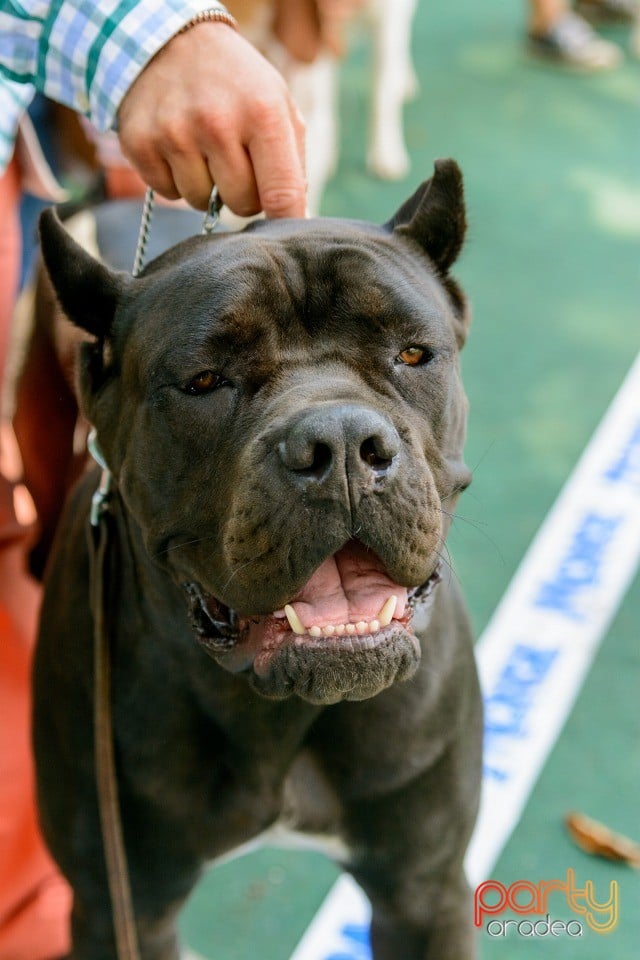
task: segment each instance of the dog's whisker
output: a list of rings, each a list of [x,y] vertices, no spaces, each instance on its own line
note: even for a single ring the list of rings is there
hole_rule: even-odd
[[[243,564],[236,566],[223,586],[223,590],[226,590],[234,578],[242,571],[254,564],[264,556],[262,553],[261,555],[251,558]]]
[[[201,543],[217,539],[213,536],[209,536],[207,537],[199,537],[194,539],[171,545],[162,550],[156,551],[154,555],[156,557],[162,556],[179,549]]]
[[[480,456],[476,463],[471,469],[471,473],[474,475],[477,473],[478,469],[482,464],[497,442],[497,438],[490,441],[483,453]]]
[[[439,542],[446,553],[446,557],[441,550],[436,550],[436,552],[443,565],[447,567],[452,577],[460,584],[460,579],[454,568],[450,551],[446,542],[443,538],[439,538]]]
[[[442,513],[446,516],[450,518],[454,521],[459,520],[470,524],[477,527],[483,527],[488,525],[482,521],[460,515],[458,512],[452,513],[441,507],[440,509]]]
[[[498,544],[483,527],[487,526],[481,522],[455,514],[451,514],[441,508],[441,512],[452,520],[452,528],[458,520],[468,524],[485,537],[494,549],[503,564],[507,564]]]

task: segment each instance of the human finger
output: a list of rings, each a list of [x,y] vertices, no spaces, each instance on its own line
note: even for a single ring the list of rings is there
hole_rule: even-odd
[[[120,132],[119,138],[122,151],[127,160],[131,163],[145,183],[165,198],[171,200],[178,199],[181,195],[179,190],[173,178],[172,170],[155,143],[152,132],[147,133],[141,129],[136,131],[134,126],[134,131],[130,134],[128,128],[126,133]]]
[[[252,165],[246,151],[240,145],[234,150],[219,151],[208,157],[208,168],[213,182],[217,185],[222,202],[232,211],[239,216],[244,217],[253,216],[261,211],[260,199]]]
[[[252,163],[261,206],[266,216],[271,218],[304,217],[306,210],[306,184],[304,154],[304,124],[297,108],[292,105],[286,113],[278,105],[262,105],[260,115],[256,120],[255,131],[248,141],[249,156]]]
[[[166,156],[166,160],[171,170],[172,177],[180,196],[184,198],[191,206],[197,209],[206,210],[214,181],[209,168],[202,154],[193,150],[171,153]]]

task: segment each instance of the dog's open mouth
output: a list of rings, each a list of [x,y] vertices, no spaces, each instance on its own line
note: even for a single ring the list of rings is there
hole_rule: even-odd
[[[273,617],[286,623],[288,629],[298,636],[315,638],[350,637],[374,635],[389,625],[394,617],[399,620],[404,619],[407,603],[407,589],[392,582],[377,556],[357,541],[349,541],[343,548],[323,562],[293,599],[280,610],[274,612]]]
[[[197,637],[211,655],[224,661],[224,665],[235,672],[251,668],[259,675],[267,673],[275,654],[286,645],[326,651],[368,651],[381,643],[398,627],[411,632],[411,621],[415,606],[428,600],[440,579],[439,564],[424,584],[410,590],[393,582],[380,559],[358,540],[350,540],[335,554],[325,560],[307,582],[287,604],[270,614],[261,616],[247,616],[230,610],[205,593],[194,583],[182,584],[188,596],[192,623]]]

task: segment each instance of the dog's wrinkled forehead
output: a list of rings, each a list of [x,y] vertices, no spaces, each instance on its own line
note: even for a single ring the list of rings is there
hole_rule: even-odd
[[[314,222],[262,223],[258,228],[238,234],[190,239],[154,262],[131,291],[122,318],[131,335],[157,347],[144,353],[149,361],[164,342],[177,348],[176,337],[187,347],[198,347],[200,338],[234,350],[290,345],[298,339],[307,347],[318,336],[343,342],[390,336],[397,328],[427,335],[434,346],[454,346],[450,302],[434,273],[407,243],[369,225],[327,220]]]
[[[243,334],[288,337],[322,331],[322,337],[362,332],[367,323],[374,326],[364,334],[371,337],[376,325],[390,331],[398,320],[427,324],[427,336],[442,336],[462,346],[468,330],[469,315],[464,294],[449,272],[462,247],[466,226],[462,174],[453,160],[436,161],[433,177],[422,184],[383,227],[346,220],[260,221],[238,234],[191,238],[160,256],[137,278],[113,271],[90,256],[66,232],[53,211],[44,211],[40,224],[43,257],[59,301],[68,318],[103,344],[107,340],[116,353],[124,338],[147,331],[147,351],[157,342],[174,342],[174,335],[198,337],[203,325],[222,318],[228,325],[234,316],[236,344]]]

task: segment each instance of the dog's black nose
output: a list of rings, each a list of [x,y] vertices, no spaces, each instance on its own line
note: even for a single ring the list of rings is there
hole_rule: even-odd
[[[320,406],[304,414],[289,426],[278,448],[280,459],[287,469],[295,476],[298,483],[310,487],[326,486],[334,482],[346,481],[351,483],[370,479],[372,475],[382,480],[387,476],[398,459],[400,451],[400,439],[393,425],[381,415],[372,410],[354,405]]]

